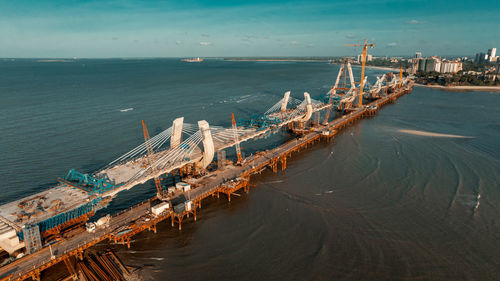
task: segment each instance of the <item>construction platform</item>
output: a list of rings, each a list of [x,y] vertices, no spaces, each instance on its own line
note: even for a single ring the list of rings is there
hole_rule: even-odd
[[[282,170],[286,169],[287,160],[292,154],[321,141],[331,142],[339,131],[360,119],[375,115],[384,105],[394,102],[401,96],[411,92],[414,83],[410,82],[403,87],[362,107],[353,109],[349,113],[326,124],[313,127],[299,138],[293,139],[271,150],[260,152],[246,158],[242,165],[231,165],[198,178],[189,180],[193,189],[172,195],[172,201],[181,197],[188,198],[189,205],[185,205],[183,209],[169,208],[158,214],[152,214],[152,208],[161,202],[155,197],[142,202],[110,217],[108,221],[91,232],[83,230],[77,231],[58,241],[31,254],[17,260],[0,268],[0,280],[24,280],[28,278],[39,281],[42,271],[60,262],[65,262],[70,257],[76,257],[82,259],[85,250],[105,240],[119,242],[130,247],[130,238],[146,229],[156,232],[156,225],[166,219],[173,226],[177,225],[180,229],[183,221],[192,217],[195,221],[197,217],[197,209],[201,208],[203,199],[213,196],[219,197],[223,193],[230,201],[232,194],[240,190],[248,192],[250,177],[268,168],[277,173],[280,165]],[[58,200],[52,194],[65,194],[72,199],[59,207],[68,210],[75,206],[79,206],[78,200],[92,201],[88,194],[82,193],[72,187],[66,186],[48,190],[30,197],[36,200],[45,198],[40,204],[50,209],[51,200]],[[17,213],[24,213],[23,199],[5,205],[6,209],[2,208],[2,214],[14,221],[19,220]],[[46,216],[41,214],[34,217],[32,222],[38,221]],[[68,272],[74,275],[74,269],[68,268]],[[19,227],[21,220],[18,224],[14,224],[10,227]]]

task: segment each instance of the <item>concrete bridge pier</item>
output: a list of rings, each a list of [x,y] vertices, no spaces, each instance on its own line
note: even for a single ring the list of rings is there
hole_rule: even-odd
[[[304,93],[304,98],[306,102],[306,112],[304,116],[298,120],[297,124],[295,129],[301,130],[305,129],[307,122],[308,121],[309,121],[313,113],[313,110],[311,100],[309,93],[305,92]]]
[[[287,110],[287,106],[289,99],[291,91],[287,91],[284,95],[284,96],[281,106],[281,110],[279,111],[283,112]]]
[[[208,121],[202,120],[197,122],[202,136],[203,148],[203,156],[201,160],[197,163],[197,168],[204,169],[213,161],[215,149]]]
[[[171,150],[172,149],[176,147],[179,146],[182,141],[182,135],[183,123],[184,117],[179,117],[173,121],[171,138],[170,143]]]

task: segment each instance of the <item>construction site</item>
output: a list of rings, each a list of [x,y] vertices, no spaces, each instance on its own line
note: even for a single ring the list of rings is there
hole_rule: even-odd
[[[204,199],[208,197],[223,197],[230,201],[232,195],[239,191],[249,192],[251,178],[268,168],[275,172],[286,169],[288,160],[295,153],[320,142],[333,142],[337,133],[361,119],[372,117],[384,106],[411,92],[413,87],[413,81],[404,76],[402,68],[398,74],[390,72],[379,77],[374,84],[369,84],[365,72],[366,49],[374,45],[364,42],[363,46],[363,61],[360,78],[355,79],[349,60],[343,62],[331,88],[327,93],[314,99],[305,91],[302,99],[293,98],[290,90],[278,101],[262,114],[255,114],[246,119],[238,119],[231,113],[232,126],[228,128],[212,125],[203,119],[195,124],[185,123],[183,117],[176,118],[169,128],[154,136],[150,137],[146,122],[142,121],[144,142],[111,162],[98,171],[87,172],[70,169],[65,176],[58,178],[58,185],[33,195],[0,206],[0,246],[3,250],[5,259],[0,268],[0,280],[43,280],[44,272],[51,267],[64,265],[68,272],[60,280],[124,280],[130,273],[131,268],[123,264],[113,252],[93,253],[90,248],[102,242],[113,241],[130,248],[130,238],[145,230],[156,231],[158,224],[164,221],[174,227],[181,229],[183,223],[195,221]],[[120,192],[152,180],[156,189],[155,196],[118,213],[96,217],[96,212],[105,208]],[[279,132],[285,132],[291,136],[287,141],[276,147],[244,157],[240,145],[245,142],[256,141]],[[227,149],[235,149],[235,159],[226,158]]]

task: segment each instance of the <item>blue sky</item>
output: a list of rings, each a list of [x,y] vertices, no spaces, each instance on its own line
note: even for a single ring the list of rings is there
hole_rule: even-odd
[[[0,57],[179,57],[202,56],[330,56],[353,55],[359,51],[343,44],[360,43],[365,38],[377,45],[370,52],[375,55],[410,55],[419,50],[426,56],[472,55],[492,47],[500,48],[500,1],[483,0],[471,1],[446,1],[442,0],[426,1],[382,0],[320,1],[228,1],[131,1],[78,1],[64,0],[46,1],[0,0]]]

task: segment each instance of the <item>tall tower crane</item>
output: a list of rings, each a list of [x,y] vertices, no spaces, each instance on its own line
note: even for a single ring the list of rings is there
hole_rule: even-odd
[[[237,156],[237,162],[238,164],[242,162],[242,158],[240,144],[238,138],[237,129],[237,125],[233,113],[231,113],[232,122],[232,126],[234,138],[236,150]]]
[[[147,165],[151,167],[151,171],[153,175],[155,174],[155,170],[153,166],[152,165],[153,160],[152,157],[153,151],[152,146],[150,140],[150,138],[147,127],[143,119],[142,121],[143,131],[145,142],[147,149]],[[159,178],[155,175],[154,180],[157,191],[157,195],[159,199],[161,199],[162,191],[161,183]]]
[[[401,88],[402,84],[403,70],[403,68],[401,64],[399,79],[399,88]]]
[[[359,99],[359,107],[362,107],[362,102],[364,82],[365,62],[366,64],[367,49],[368,47],[373,48],[374,44],[368,44],[366,38],[363,45],[361,44],[347,44],[344,46],[363,46],[362,60],[362,69],[360,82]]]

